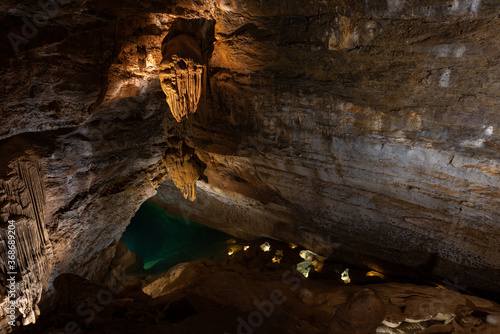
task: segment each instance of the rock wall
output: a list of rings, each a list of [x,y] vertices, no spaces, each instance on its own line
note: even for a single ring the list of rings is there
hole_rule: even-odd
[[[210,88],[214,108],[191,127],[186,140],[206,165],[204,172],[208,185],[201,192],[207,203],[184,204],[169,185],[162,186],[155,203],[214,226],[224,226],[236,233],[251,232],[284,240],[294,240],[326,254],[343,254],[374,265],[381,259],[480,288],[500,290],[500,245],[500,183],[498,89],[499,63],[493,60],[499,47],[496,35],[499,28],[498,12],[494,2],[456,2],[445,5],[437,2],[357,2],[304,5],[292,1],[283,6],[268,3],[234,1],[221,6],[215,13],[217,39],[210,65]]]
[[[167,207],[199,218],[200,222],[247,235],[263,235],[300,243],[324,254],[342,252],[404,264],[480,288],[500,291],[498,271],[500,267],[500,202],[499,116],[498,5],[494,0],[419,1],[239,1],[189,2],[59,1],[50,8],[25,1],[1,1],[0,108],[2,159],[1,168],[8,170],[14,158],[4,153],[13,149],[16,159],[32,153],[38,157],[45,193],[45,225],[52,248],[52,278],[65,271],[98,280],[108,271],[117,241],[136,210],[170,176],[169,154],[190,154],[199,173],[197,201],[184,203],[180,191],[166,184],[156,199]],[[162,42],[177,19],[215,21],[213,47],[207,63],[208,79],[202,90],[197,112],[178,124],[170,112],[159,82]],[[207,30],[194,37],[202,44],[207,42]],[[190,177],[187,193],[193,199],[194,182]]]

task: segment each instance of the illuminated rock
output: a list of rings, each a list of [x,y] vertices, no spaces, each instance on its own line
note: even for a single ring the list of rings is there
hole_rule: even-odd
[[[347,284],[351,282],[351,280],[348,273],[349,271],[349,269],[347,268],[342,272],[341,277],[342,281]]]
[[[233,244],[229,246],[228,247],[228,255],[232,255],[237,252],[242,250],[243,248],[243,246],[238,244]]]
[[[282,258],[283,258],[283,250],[276,250],[275,255],[272,260],[273,263],[280,263]]]
[[[296,267],[297,271],[303,275],[304,277],[308,277],[312,266],[312,262],[310,261],[305,261],[298,263]]]
[[[321,271],[325,260],[325,258],[309,250],[301,250],[299,254],[301,258],[303,258],[305,261],[301,263],[307,262],[311,264],[314,268],[315,271]],[[307,277],[309,272],[310,268],[307,268],[307,273],[303,273],[305,277]]]
[[[6,222],[14,216],[15,250],[15,268],[10,265],[8,257],[8,228],[0,228],[0,270],[10,276],[9,272],[16,272],[16,294],[15,299],[16,307],[22,315],[22,321],[23,325],[34,323],[39,312],[37,305],[40,300],[43,290],[48,289],[49,278],[52,268],[52,247],[45,226],[45,197],[43,184],[40,172],[40,167],[35,158],[23,158],[11,163],[12,170],[5,179],[0,180],[0,194],[3,199],[4,204],[1,209],[1,222]],[[3,303],[3,314],[7,314]]]
[[[196,41],[188,35],[183,34],[175,37],[165,44],[162,51],[163,59],[160,65],[160,80],[162,89],[166,96],[166,100],[175,119],[180,122],[183,117],[196,112],[201,93],[203,72],[202,57]]]
[[[191,155],[185,155],[181,157],[177,154],[170,154],[166,159],[169,173],[176,187],[180,189],[184,197],[185,198],[194,201],[196,197],[196,182],[200,175],[196,165],[191,159]]]
[[[500,327],[500,314],[491,314],[493,315],[488,315],[486,319],[487,322],[495,326]]]

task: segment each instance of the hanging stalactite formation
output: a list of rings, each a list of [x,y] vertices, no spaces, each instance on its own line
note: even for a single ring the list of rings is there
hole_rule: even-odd
[[[181,34],[173,38],[164,45],[162,49],[163,59],[160,65],[160,78],[162,90],[166,95],[166,100],[175,119],[180,122],[183,117],[196,112],[201,94],[202,86],[203,70],[202,57],[197,42],[191,37],[185,34]]]
[[[22,324],[34,323],[39,313],[38,306],[43,290],[47,289],[52,266],[52,249],[45,226],[45,197],[42,179],[40,173],[40,166],[35,158],[22,158],[9,165],[13,169],[4,179],[0,180],[0,197],[2,201],[2,206],[0,210],[0,271],[5,275],[10,272],[16,272],[15,295],[16,315],[22,315]],[[9,244],[9,230],[8,225],[13,225],[15,236],[15,268],[11,267],[8,256]],[[7,307],[10,301],[6,295],[0,302],[0,329],[5,329],[8,318]],[[10,221],[14,223],[6,225]]]
[[[169,154],[166,158],[167,163],[168,167],[168,171],[171,178],[178,189],[180,189],[184,197],[185,198],[194,201],[196,198],[196,182],[200,176],[200,174],[195,164],[192,160],[189,154],[182,156],[178,154]]]

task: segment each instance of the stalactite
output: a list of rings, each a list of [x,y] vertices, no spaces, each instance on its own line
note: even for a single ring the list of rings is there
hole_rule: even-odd
[[[28,324],[34,322],[39,312],[37,306],[43,290],[48,288],[48,283],[52,268],[52,249],[45,226],[45,196],[43,182],[40,173],[40,166],[35,158],[24,158],[11,163],[12,170],[5,179],[0,180],[0,195],[3,202],[0,211],[2,226],[7,225],[9,219],[15,218],[16,270],[18,274],[16,285],[16,307],[23,316],[23,324]],[[12,272],[8,266],[8,229],[1,227],[0,232],[0,270],[5,273]],[[5,299],[0,314],[0,323],[5,322],[6,308]]]
[[[186,184],[183,186],[181,191],[182,191],[184,198],[189,199],[193,202],[196,197],[196,180],[195,182]]]
[[[177,154],[171,154],[166,157],[168,169],[169,174],[177,188],[179,188],[183,194],[184,198],[194,201],[196,197],[196,182],[200,175],[195,163],[191,159],[190,155],[181,156]]]
[[[160,65],[160,73],[159,75],[162,89],[166,96],[166,100],[175,119],[180,122],[183,117],[196,112],[201,94],[203,78],[203,70],[202,59],[200,51],[196,41],[190,36],[182,34],[177,36],[169,41],[163,48],[163,59]]]

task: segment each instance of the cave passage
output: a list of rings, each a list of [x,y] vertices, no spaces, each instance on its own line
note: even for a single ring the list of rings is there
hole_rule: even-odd
[[[165,271],[179,263],[191,261],[198,259],[208,259],[216,263],[227,257],[227,241],[234,238],[222,232],[168,213],[158,206],[146,201],[141,206],[120,239],[127,245],[129,250],[141,257],[144,263],[143,269],[150,273],[156,273]]]

